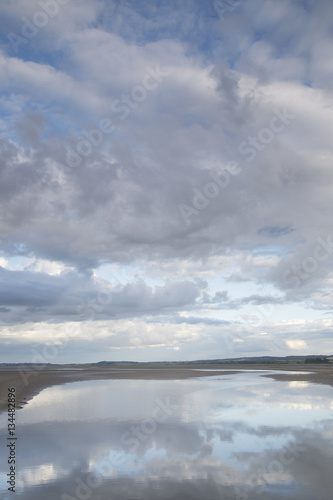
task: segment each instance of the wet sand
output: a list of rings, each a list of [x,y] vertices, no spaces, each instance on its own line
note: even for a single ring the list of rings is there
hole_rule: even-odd
[[[265,375],[280,381],[305,381],[313,383],[326,384],[333,386],[333,364],[328,365],[294,364],[250,364],[235,364],[199,365],[185,365],[173,367],[151,365],[153,367],[132,367],[120,368],[101,366],[79,365],[73,366],[55,366],[40,368],[10,366],[0,367],[0,412],[7,410],[7,398],[8,388],[14,387],[16,391],[16,399],[18,408],[26,403],[45,388],[65,383],[99,379],[131,379],[154,380],[173,380],[199,377],[234,374],[244,369],[249,370],[275,370],[276,374]],[[278,373],[285,370],[305,373],[286,374]],[[209,370],[226,370],[228,371],[208,371]],[[196,371],[198,369],[204,371]]]

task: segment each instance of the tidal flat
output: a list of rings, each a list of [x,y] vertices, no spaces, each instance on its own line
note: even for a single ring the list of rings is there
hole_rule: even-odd
[[[124,368],[117,368],[94,365],[56,365],[44,366],[6,365],[0,366],[0,413],[7,408],[7,387],[15,386],[18,399],[26,402],[31,398],[47,387],[72,382],[89,380],[118,379],[164,380],[183,379],[197,377],[213,376],[215,374],[210,370],[220,370],[222,375],[236,373],[240,370],[268,370],[272,372],[269,376],[277,380],[300,380],[333,386],[333,364],[322,366],[315,364],[304,365],[291,363],[285,364],[244,364],[240,363],[234,364],[210,364],[209,369],[204,364],[175,366],[170,367],[152,363],[147,366],[138,368],[131,366]],[[288,372],[304,372],[296,374]]]
[[[200,365],[178,368],[111,368],[88,366],[47,367],[26,379],[14,367],[3,369],[0,374],[2,396],[6,396],[8,387],[15,387],[17,395],[16,430],[17,434],[16,495],[17,500],[114,500],[203,500],[231,499],[236,500],[330,500],[333,487],[332,469],[333,463],[333,383],[331,366],[266,365],[210,366],[210,370]],[[8,466],[6,446],[0,447],[0,497],[4,500],[12,498],[6,480]],[[7,412],[0,413],[0,435],[2,444],[7,440]]]

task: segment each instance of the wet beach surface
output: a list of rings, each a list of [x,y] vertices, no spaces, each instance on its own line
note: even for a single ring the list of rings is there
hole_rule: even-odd
[[[101,379],[128,379],[157,380],[180,379],[196,377],[211,376],[216,374],[210,370],[221,370],[221,375],[236,373],[240,370],[271,370],[276,371],[275,375],[269,374],[276,380],[300,380],[333,386],[333,365],[328,366],[289,364],[258,364],[252,365],[244,364],[230,365],[210,364],[208,369],[206,365],[197,364],[185,367],[163,367],[155,366],[147,368],[122,368],[100,367],[88,365],[62,366],[30,367],[26,366],[0,366],[0,413],[7,408],[7,387],[15,387],[18,401],[26,402],[45,388],[55,385],[78,381]],[[296,372],[295,375],[288,373],[278,373],[283,371]],[[204,370],[197,373],[197,369]],[[305,374],[298,374],[301,370]]]
[[[333,454],[333,390],[329,373],[320,368],[314,374],[326,383],[316,384],[304,379],[315,375],[302,373],[298,365],[287,372],[272,373],[272,365],[251,370],[246,366],[239,372],[230,371],[172,370],[94,370],[84,372],[88,380],[78,381],[83,374],[76,370],[55,370],[44,373],[44,383],[49,382],[50,387],[36,389],[37,394],[17,412],[18,440],[18,475],[16,496],[17,500],[72,499],[121,500],[222,499],[247,500],[256,499],[326,500],[331,499]],[[6,436],[6,413],[0,415],[0,437]],[[3,448],[0,452],[1,464],[1,479],[6,469]],[[6,486],[2,478],[0,485],[3,498],[7,500]],[[276,376],[285,380],[273,380]]]

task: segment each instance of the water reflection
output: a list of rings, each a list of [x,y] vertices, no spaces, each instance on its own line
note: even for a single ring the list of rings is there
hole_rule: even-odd
[[[332,478],[333,410],[332,400],[333,388],[304,382],[275,382],[256,373],[248,373],[177,381],[119,380],[81,382],[45,389],[17,414],[19,437],[18,458],[19,481],[16,496],[17,500],[74,499],[124,500],[135,499],[238,499],[279,499],[283,498],[309,500],[330,499],[333,486]],[[6,499],[5,473],[6,453],[2,447],[0,451],[1,474],[0,491]],[[1,438],[6,438],[6,420],[3,414],[0,419]]]

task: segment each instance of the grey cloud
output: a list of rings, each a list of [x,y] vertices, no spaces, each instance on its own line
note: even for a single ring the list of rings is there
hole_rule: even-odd
[[[61,281],[54,278],[41,275],[37,276],[37,280],[31,273],[16,271],[10,271],[0,268],[0,302],[1,306],[33,306],[44,307],[56,303],[65,291],[64,285]]]
[[[220,96],[222,101],[221,109],[229,120],[230,127],[234,133],[251,120],[252,116],[251,106],[252,98],[251,94],[241,98],[239,84],[240,74],[230,69],[228,65],[224,64],[217,64],[211,72],[212,77],[216,80],[216,89]]]
[[[330,2],[322,0],[306,4],[282,0],[276,9],[266,0],[243,2],[221,22],[212,2],[199,1],[142,3],[135,1],[97,1],[71,2],[14,55],[8,44],[1,44],[0,69],[3,115],[0,144],[0,233],[2,256],[8,259],[19,256],[59,261],[78,270],[71,275],[54,278],[33,276],[31,283],[27,274],[2,274],[8,281],[8,289],[2,291],[3,322],[77,319],[76,306],[90,303],[105,285],[95,282],[90,273],[104,264],[139,264],[143,267],[154,261],[164,269],[175,259],[182,265],[193,264],[193,276],[185,273],[176,285],[167,271],[158,271],[164,286],[154,288],[143,281],[127,284],[98,317],[108,318],[167,314],[172,322],[180,308],[190,312],[188,323],[204,316],[201,310],[236,310],[248,305],[301,303],[325,311],[330,305],[328,294],[332,264],[330,259],[320,261],[315,271],[307,273],[317,238],[326,236],[332,226],[331,115],[331,72],[332,12]],[[141,85],[147,66],[158,67],[169,74],[144,100],[133,104],[125,120],[110,108],[113,102]],[[65,163],[68,147],[76,151],[86,132],[97,128],[103,118],[112,119],[116,128],[73,169]],[[8,30],[19,33],[21,16],[32,18],[36,5],[19,0],[1,4],[0,29],[6,42]],[[245,259],[231,263],[229,269],[211,267],[207,287],[196,281],[208,258],[243,254]],[[243,297],[233,299],[233,291],[210,291],[212,276],[240,289],[246,281],[270,291],[243,293]],[[212,183],[212,176],[221,173],[229,161],[237,161],[242,170],[224,187]],[[267,141],[271,120],[285,108],[297,117]],[[252,162],[239,147],[257,139]],[[179,204],[187,204],[194,212],[188,225],[181,215]],[[211,317],[205,328],[221,320]]]
[[[103,259],[128,260],[156,255],[166,258],[178,256],[182,258],[190,256],[199,257],[213,251],[224,252],[228,246],[239,246],[246,236],[252,249],[262,240],[260,232],[266,219],[271,219],[278,224],[269,227],[289,227],[290,217],[303,196],[311,177],[298,178],[300,163],[282,148],[275,147],[282,160],[277,166],[271,159],[271,153],[264,151],[250,172],[247,168],[236,178],[231,179],[230,185],[198,215],[192,218],[190,227],[186,227],[178,208],[180,203],[192,204],[194,187],[201,191],[210,180],[209,170],[204,169],[205,155],[201,165],[196,158],[201,148],[208,157],[211,153],[222,161],[235,158],[233,146],[238,144],[242,137],[229,138],[223,145],[231,150],[229,157],[217,143],[222,137],[213,130],[210,135],[200,124],[187,128],[180,121],[156,114],[151,125],[144,125],[141,140],[147,152],[138,164],[137,157],[129,145],[119,145],[113,138],[106,151],[96,151],[74,172],[68,173],[46,164],[48,160],[54,158],[59,161],[68,144],[46,140],[27,162],[28,169],[16,166],[13,171],[27,180],[17,187],[17,194],[24,189],[25,199],[13,197],[9,211],[13,220],[25,225],[25,231],[21,234],[26,250],[44,256],[74,262],[79,266],[94,266]],[[127,126],[121,129],[130,142],[137,141],[137,133]],[[227,133],[229,122],[227,116],[220,116],[221,133]],[[6,224],[7,240],[19,239],[10,224]],[[296,173],[289,176],[287,185],[282,179],[292,162]],[[9,169],[17,152],[11,146],[11,157],[6,159]],[[262,108],[258,106],[257,122],[265,123]],[[250,195],[256,199],[256,204],[249,210],[246,204]],[[252,124],[247,124],[242,134],[243,138],[253,131]],[[205,113],[205,101],[197,103],[200,113]],[[189,101],[196,105],[195,96],[187,92]],[[216,111],[210,109],[211,119],[216,120]],[[175,95],[179,92],[185,93],[185,88],[177,87]],[[304,220],[308,215],[305,208]],[[237,94],[237,87],[232,91]]]
[[[153,287],[140,280],[122,286],[110,287],[107,282],[75,272],[64,272],[59,276],[50,276],[43,273],[24,271],[10,271],[0,268],[0,303],[3,312],[10,312],[7,306],[11,306],[11,315],[1,318],[10,322],[21,317],[21,322],[30,321],[39,321],[43,319],[48,321],[83,320],[81,312],[85,310],[94,311],[94,317],[99,318],[129,317],[147,314],[159,314],[163,311],[173,312],[178,309],[185,307],[192,308],[201,296],[201,286],[189,281],[167,282],[163,285]]]
[[[33,145],[39,147],[41,136],[45,128],[46,128],[47,120],[44,114],[34,111],[28,111],[23,117],[19,119],[16,123],[16,130],[19,136],[23,141],[23,145],[25,142],[29,145]]]
[[[153,288],[148,286],[142,281],[138,281],[132,284],[128,284],[123,287],[120,293],[114,294],[113,304],[116,310],[131,309],[133,312],[142,310],[146,312],[169,308],[177,308],[193,304],[200,295],[197,285],[191,282],[167,283],[163,286],[158,286]]]

